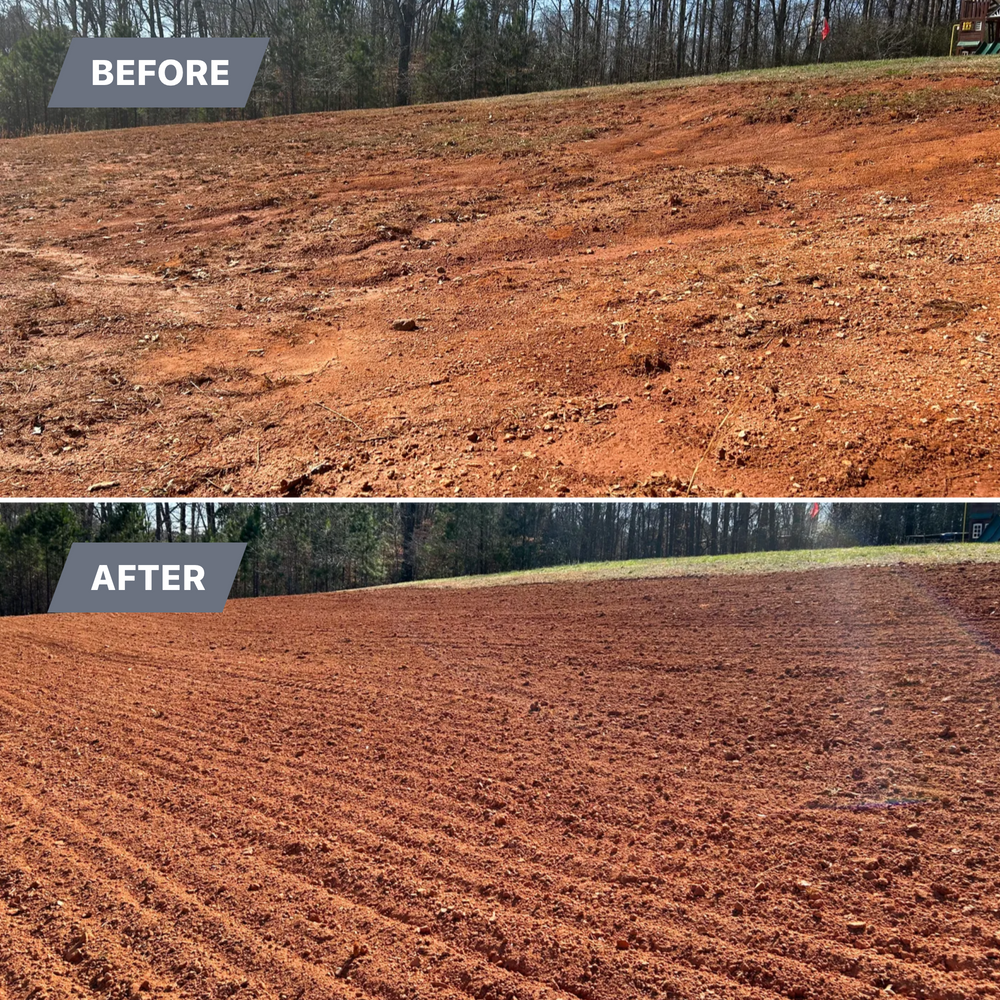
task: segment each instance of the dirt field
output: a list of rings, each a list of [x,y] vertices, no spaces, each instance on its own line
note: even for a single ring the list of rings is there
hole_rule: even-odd
[[[223,616],[67,616],[0,620],[0,998],[18,1000],[89,996],[332,998],[703,998],[844,1000],[888,995],[959,1000],[1000,993],[997,710],[998,568],[908,568],[439,591],[412,589],[230,603]]]
[[[994,262],[1000,253],[996,61],[985,58],[861,67],[803,76],[801,71],[685,86],[636,87],[375,112],[35,138],[0,144],[0,487],[5,495],[276,495],[654,495],[743,493],[747,495],[994,495],[1000,487],[991,452],[1000,424],[989,400],[997,381]]]

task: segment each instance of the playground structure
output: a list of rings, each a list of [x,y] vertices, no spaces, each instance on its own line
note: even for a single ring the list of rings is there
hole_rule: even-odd
[[[907,544],[935,543],[940,542],[1000,542],[1000,504],[987,502],[966,503],[963,518],[962,530],[931,534],[911,534],[906,537]]]
[[[957,42],[952,44],[952,53],[962,55],[984,55],[1000,53],[1000,3],[995,0],[962,0],[958,21],[953,32],[953,40],[957,31]]]
[[[1000,541],[1000,504],[992,503],[968,503],[965,521],[965,536],[967,540],[977,542],[995,542]]]

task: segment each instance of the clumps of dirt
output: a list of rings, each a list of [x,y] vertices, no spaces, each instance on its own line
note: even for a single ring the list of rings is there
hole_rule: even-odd
[[[857,998],[859,991],[969,998],[988,982],[998,942],[988,927],[1000,884],[993,848],[1000,817],[995,777],[996,569],[971,566],[819,570],[799,573],[464,589],[394,589],[230,602],[222,616],[122,616],[98,623],[50,616],[0,619],[0,642],[24,656],[0,662],[0,797],[4,842],[0,865],[0,976],[23,995],[340,996],[345,987],[375,995],[545,996],[552,989],[595,1000],[710,995]]]
[[[992,194],[982,193],[994,81],[948,64],[932,70],[837,69],[799,82],[776,77],[586,92],[350,115],[307,115],[275,120],[12,140],[0,185],[0,216],[9,235],[0,252],[0,485],[6,495],[72,495],[111,476],[125,495],[172,493],[177,485],[205,495],[268,495],[299,481],[302,495],[644,495],[655,468],[701,495],[968,495],[1000,489],[988,444],[1000,431],[989,388],[1000,374],[986,319],[997,304],[968,263],[1000,255]],[[505,428],[566,398],[629,399],[605,426],[581,421],[513,447]],[[225,384],[184,385],[188,374],[230,372]],[[287,184],[289,150],[306,150],[295,188]],[[309,478],[309,469],[326,460],[334,469]],[[315,399],[347,419],[319,415]],[[159,156],[168,131],[171,158]]]

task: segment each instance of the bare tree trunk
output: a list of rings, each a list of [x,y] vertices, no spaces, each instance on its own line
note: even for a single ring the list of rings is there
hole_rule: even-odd
[[[620,83],[624,81],[624,75],[625,71],[624,62],[626,30],[627,0],[619,0],[619,4],[617,16],[615,52],[614,81]]]
[[[754,0],[753,29],[752,60],[752,66],[757,69],[760,65],[759,58],[760,26],[760,0]]]
[[[415,579],[415,534],[417,514],[417,505],[412,503],[403,503],[401,507],[402,555],[400,573],[400,582],[409,582]]]
[[[685,75],[686,42],[687,22],[686,24],[687,6],[687,0],[679,0],[677,27],[676,72],[677,77]]]
[[[715,27],[716,17],[716,0],[711,0],[708,9],[708,14],[707,25],[705,33],[705,47],[703,67],[707,70],[712,64],[712,58],[713,32]]]
[[[783,64],[784,57],[785,35],[787,21],[788,7],[787,0],[779,0],[778,6],[774,13],[774,42],[772,64],[777,67]],[[774,0],[771,0],[773,9]],[[891,4],[895,0],[890,0]]]
[[[399,24],[399,41],[400,45],[398,62],[396,96],[395,101],[396,106],[405,106],[409,104],[410,98],[409,73],[413,32],[416,19],[416,7],[415,0],[399,0],[398,7],[400,19]]]
[[[749,0],[744,0],[744,10],[741,25],[739,46],[737,62],[737,68],[742,69],[746,67],[748,60],[751,22],[749,6]]]
[[[820,0],[813,0],[812,9],[812,16],[807,38],[805,53],[806,62],[812,62],[817,40],[820,32],[819,17],[820,19]]]
[[[721,33],[721,37],[716,59],[717,70],[724,71],[730,69],[735,10],[734,0],[723,0]]]
[[[199,37],[203,38],[208,36],[208,30],[206,18],[203,6],[201,0],[193,0],[193,4],[199,33]]]

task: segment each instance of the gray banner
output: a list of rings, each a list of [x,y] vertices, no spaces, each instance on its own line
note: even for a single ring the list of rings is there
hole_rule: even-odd
[[[74,38],[71,43],[48,106],[54,108],[237,108],[245,105],[268,43],[268,38]]]
[[[77,543],[72,545],[49,608],[49,613],[66,612],[222,612],[228,596],[247,543]]]

